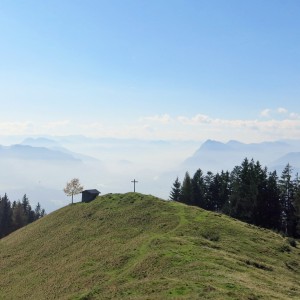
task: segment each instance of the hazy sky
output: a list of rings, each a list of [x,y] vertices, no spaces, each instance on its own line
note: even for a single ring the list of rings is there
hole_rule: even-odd
[[[50,0],[0,0],[0,102],[1,106],[0,135],[56,135],[81,134],[100,137],[105,136],[154,139],[190,139],[203,140],[207,138],[222,140],[238,139],[247,142],[300,137],[300,0],[253,0],[249,1],[231,0],[150,0]]]

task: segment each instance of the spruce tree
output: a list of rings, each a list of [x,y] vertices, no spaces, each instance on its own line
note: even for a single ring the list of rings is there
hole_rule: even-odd
[[[259,163],[257,163],[257,167],[252,159],[250,163],[246,157],[240,167],[235,168],[232,177],[232,193],[230,197],[231,207],[231,215],[243,221],[250,223],[255,223],[255,212],[257,204],[258,192],[258,180],[260,168],[259,169]]]
[[[207,188],[210,199],[208,202],[211,210],[221,212],[228,201],[229,193],[229,174],[228,172],[224,173],[222,170],[221,174],[217,173],[212,179],[210,182],[209,186]]]
[[[267,168],[262,169],[262,168],[259,162],[256,162],[253,169],[254,183],[256,185],[257,193],[256,199],[255,199],[253,207],[253,214],[252,223],[259,226],[267,227],[268,223],[268,218],[266,217],[268,213],[268,208],[269,202],[268,204],[267,189],[267,179],[268,177],[267,172]]]
[[[12,213],[13,226],[13,230],[16,230],[28,224],[28,218],[25,211],[24,212],[24,207],[20,201],[18,201],[15,206]]]
[[[170,196],[170,200],[176,201],[180,201],[181,199],[181,184],[178,178],[178,176],[173,184],[172,191],[171,189]]]
[[[205,208],[205,192],[206,188],[205,186],[203,173],[201,169],[198,169],[195,173],[191,181],[192,185],[192,204],[199,207],[204,208]]]
[[[296,189],[293,206],[294,206],[294,210],[295,224],[294,236],[298,238],[300,238],[300,185],[298,185]]]
[[[23,208],[25,223],[26,226],[27,224],[32,222],[33,220],[32,221],[31,207],[29,201],[29,200],[26,194],[23,195],[25,196],[23,196],[21,204]]]
[[[222,171],[220,175],[220,192],[218,201],[217,206],[217,211],[221,211],[224,212],[229,205],[230,187],[230,178],[229,173],[227,170],[226,172]]]
[[[230,195],[228,202],[228,204],[223,207],[223,212],[228,215],[230,216],[237,217],[237,207],[240,195],[240,179],[241,167],[236,165],[230,173],[229,185]]]
[[[290,234],[295,237],[298,238],[300,238],[300,177],[299,179],[298,174],[297,172],[295,180],[293,182],[293,195],[292,208],[293,206],[292,213],[291,221],[292,225],[292,231]]]
[[[268,173],[267,167],[263,168],[259,162],[249,161],[246,157],[240,166],[235,166],[231,173],[223,171],[214,175],[210,171],[204,176],[201,169],[197,170],[192,179],[187,171],[181,186],[178,177],[173,185],[173,188],[170,194],[170,199],[176,199],[189,205],[195,205],[209,210],[220,211],[243,221],[263,227],[282,231],[289,236],[300,237],[300,180],[297,175],[295,180],[292,180],[292,168],[288,163],[278,180],[276,171]]]
[[[266,205],[265,210],[264,219],[266,222],[266,224],[262,224],[264,227],[272,229],[280,230],[281,226],[281,215],[280,194],[280,190],[278,184],[278,177],[276,171],[270,172],[267,180],[266,199]]]
[[[212,211],[216,209],[216,205],[215,202],[217,201],[218,195],[218,186],[214,184],[214,176],[212,172],[208,171],[204,179],[205,185],[205,195],[204,200],[205,198],[204,204],[204,208]]]
[[[288,235],[288,234],[294,230],[292,230],[293,224],[292,225],[293,219],[293,205],[292,207],[294,192],[294,188],[292,180],[292,167],[288,163],[282,172],[279,182],[280,191],[281,193],[280,197],[281,207],[281,221],[282,225],[281,228],[284,233]]]
[[[9,200],[6,194],[5,193],[4,197],[0,198],[0,238],[4,237],[12,231],[12,214],[11,205]]]
[[[192,182],[190,176],[188,172],[186,172],[181,188],[181,191],[180,202],[182,202],[186,204],[191,205],[193,204],[192,199]]]
[[[39,202],[34,212],[33,210],[32,210],[28,199],[26,195],[23,196],[22,201],[15,201],[11,204],[8,198],[7,194],[5,194],[4,197],[0,197],[0,238],[1,238],[22,227],[44,216],[45,214],[45,210],[41,208]]]

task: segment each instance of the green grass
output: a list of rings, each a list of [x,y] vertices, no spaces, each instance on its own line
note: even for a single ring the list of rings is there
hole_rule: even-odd
[[[81,203],[67,206],[21,229],[0,241],[0,299],[175,299],[236,299],[240,300],[273,299],[300,299],[300,246],[292,247],[290,241],[271,231],[254,227],[222,215],[177,203],[163,201],[157,198],[136,193],[105,195],[90,203]]]

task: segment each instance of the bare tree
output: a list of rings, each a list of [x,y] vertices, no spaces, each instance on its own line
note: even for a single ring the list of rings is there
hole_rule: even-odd
[[[64,189],[65,194],[68,196],[72,196],[72,205],[73,203],[73,196],[82,192],[84,187],[80,184],[80,182],[78,178],[75,178],[71,180],[71,181],[67,183],[65,188]]]

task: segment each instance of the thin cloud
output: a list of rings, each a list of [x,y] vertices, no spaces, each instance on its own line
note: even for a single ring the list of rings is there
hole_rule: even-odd
[[[85,123],[81,125],[81,128],[84,130],[102,130],[104,127],[103,123],[99,122],[93,122],[91,123]]]
[[[205,115],[197,115],[190,118],[181,116],[176,119],[183,125],[190,126],[207,127],[207,125],[221,130],[225,128],[240,129],[253,129],[262,131],[279,130],[293,130],[299,128],[300,124],[300,120],[299,115],[293,113],[293,118],[288,118],[281,120],[269,120],[265,121],[259,120],[246,120],[236,119],[232,120],[215,118],[215,119]]]
[[[180,116],[177,119],[181,124],[186,125],[194,126],[201,125],[208,125],[221,126],[238,127],[242,127],[253,126],[258,121],[254,120],[240,120],[238,119],[234,120],[230,120],[215,118],[215,119],[208,116],[207,115],[197,114],[196,116],[189,118],[190,117]]]
[[[271,109],[265,109],[260,112],[260,116],[265,117],[270,117]]]
[[[290,113],[289,115],[290,119],[300,119],[300,114],[296,113]]]
[[[56,129],[62,127],[64,127],[70,124],[70,121],[68,120],[62,120],[60,121],[54,121],[46,123],[44,126],[46,129]]]
[[[288,112],[280,116],[278,110],[273,110],[274,116],[277,115],[277,119],[273,118],[263,119],[228,119],[216,118],[200,113],[193,116],[172,116],[164,114],[145,117],[128,123],[98,122],[78,122],[66,120],[36,123],[30,122],[0,122],[0,135],[4,136],[23,135],[64,135],[77,134],[96,137],[132,138],[143,139],[159,139],[168,140],[172,139],[189,140],[203,140],[208,138],[222,140],[236,139],[247,142],[288,138],[299,138],[300,134],[300,115],[297,113],[292,113]],[[268,113],[272,110],[268,109]]]
[[[294,114],[295,113],[289,113],[289,112],[286,108],[282,107],[278,107],[277,109],[273,109],[273,110],[268,108],[263,110],[260,112],[260,116],[265,118],[269,118],[280,115],[283,116],[283,115],[287,115],[289,114],[290,116]]]
[[[284,108],[280,107],[278,109],[277,107],[277,112],[280,114],[287,114],[288,112],[288,110]]]
[[[19,135],[23,134],[27,132],[32,132],[34,127],[32,122],[26,121],[24,122],[0,122],[0,134],[5,136],[8,135]]]
[[[167,124],[171,122],[172,120],[172,119],[169,114],[161,114],[163,115],[158,115],[143,117],[139,120],[142,121],[149,121],[158,123],[163,124]]]
[[[213,122],[213,119],[212,119],[206,115],[201,114],[197,114],[197,115],[191,118],[190,118],[183,116],[179,116],[177,119],[179,122],[185,125],[191,125],[200,124],[204,124],[202,123],[208,124]]]

